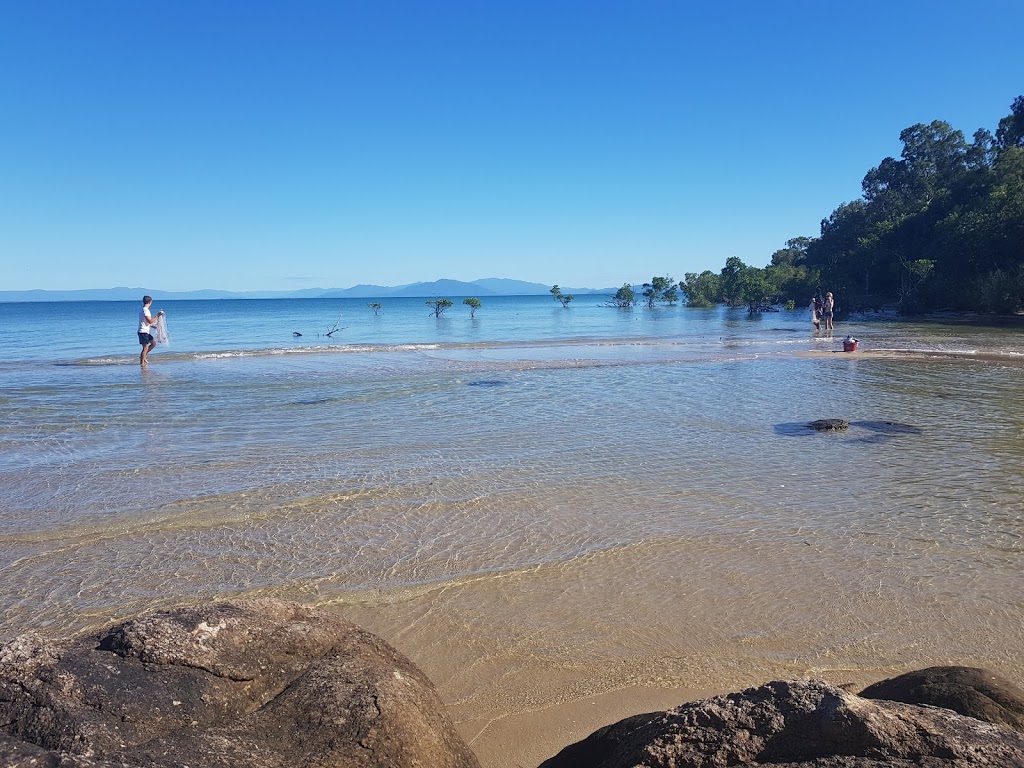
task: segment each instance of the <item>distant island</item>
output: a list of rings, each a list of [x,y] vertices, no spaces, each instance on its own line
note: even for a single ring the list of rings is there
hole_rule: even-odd
[[[289,298],[368,298],[458,296],[478,296],[548,295],[552,286],[505,278],[487,278],[467,282],[450,279],[441,279],[431,282],[420,282],[398,286],[358,285],[344,289],[306,289],[291,291],[243,291],[201,290],[176,292],[142,287],[120,287],[101,289],[0,291],[0,302],[115,301],[139,300],[145,293],[158,300]],[[578,295],[597,294],[614,294],[616,289],[573,288],[564,290]]]

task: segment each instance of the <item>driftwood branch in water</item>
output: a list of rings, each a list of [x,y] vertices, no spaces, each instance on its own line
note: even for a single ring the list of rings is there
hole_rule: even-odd
[[[327,337],[331,337],[336,331],[344,329],[340,325],[342,317],[340,315],[338,320],[333,327],[328,330],[325,334]]]

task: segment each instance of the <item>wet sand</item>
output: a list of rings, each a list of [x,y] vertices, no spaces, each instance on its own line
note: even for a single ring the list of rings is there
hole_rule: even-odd
[[[992,352],[969,353],[960,351],[955,352],[938,350],[932,351],[918,350],[872,349],[859,346],[857,350],[852,352],[845,352],[841,349],[815,350],[796,352],[792,354],[798,357],[809,358],[828,357],[836,355],[853,360],[860,359],[930,360],[944,359],[951,360],[972,360],[1019,364],[1024,366],[1024,355],[1018,354],[1003,354]],[[841,338],[836,341],[841,343]]]
[[[668,709],[688,701],[692,701],[722,692],[680,688],[655,688],[629,687],[552,706],[490,720],[467,720],[457,723],[457,729],[474,751],[484,768],[532,768],[558,753],[563,748],[584,738],[601,727],[636,714]]]
[[[911,544],[852,554],[808,538],[777,539],[765,548],[754,534],[665,539],[589,556],[571,563],[458,582],[421,592],[378,594],[361,601],[332,602],[332,609],[386,638],[421,667],[435,683],[458,728],[487,768],[534,766],[602,726],[634,714],[665,709],[687,701],[757,685],[774,679],[817,678],[855,689],[896,674],[937,664],[985,666],[1018,681],[1024,672],[1024,647],[1019,605],[1011,598],[1000,606],[986,596],[985,577],[965,579],[963,573],[935,571],[922,581],[920,568],[901,567],[901,560],[919,558]]]

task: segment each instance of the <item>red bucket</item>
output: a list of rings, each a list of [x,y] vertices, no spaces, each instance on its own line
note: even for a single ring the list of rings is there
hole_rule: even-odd
[[[857,351],[858,344],[858,340],[843,340],[843,352],[853,352]]]

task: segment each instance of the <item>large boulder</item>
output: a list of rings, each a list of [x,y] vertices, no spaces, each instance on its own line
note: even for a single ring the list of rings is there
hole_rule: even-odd
[[[954,666],[936,666],[908,673],[873,684],[864,689],[859,695],[864,698],[890,700],[913,704],[920,704],[947,708],[966,716],[1010,727],[1024,733],[1024,690],[985,669]]]
[[[310,766],[479,768],[476,758],[455,731],[431,683],[420,670],[381,639],[340,618],[295,604],[272,600],[242,600],[177,609],[128,622],[96,636],[56,642],[28,634],[0,646],[0,728],[9,738],[0,739],[0,755],[10,758],[4,765],[197,767],[252,768],[292,765]]]
[[[541,768],[723,768],[727,766],[770,766],[774,768],[906,768],[917,765],[932,768],[1024,768],[1024,735],[945,710],[886,701],[869,701],[820,681],[778,681],[737,693],[683,705],[666,712],[635,716],[603,728],[543,763]]]

